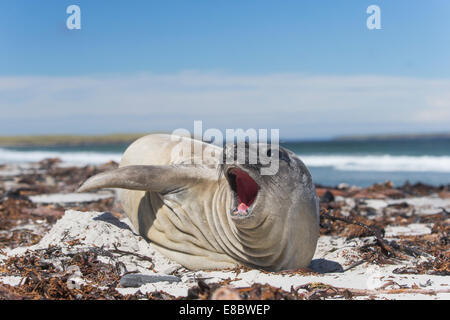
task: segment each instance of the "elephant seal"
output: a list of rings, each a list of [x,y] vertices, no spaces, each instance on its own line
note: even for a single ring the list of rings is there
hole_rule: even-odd
[[[310,173],[301,160],[292,152],[281,147],[274,150],[268,149],[268,153],[279,153],[279,168],[275,175],[260,175],[262,164],[250,164],[218,160],[217,155],[203,156],[202,164],[192,164],[192,153],[182,153],[177,151],[199,148],[223,154],[223,159],[228,159],[234,146],[219,147],[197,140],[165,134],[152,134],[141,138],[130,145],[122,157],[119,168],[108,172],[101,173],[88,179],[77,191],[82,192],[103,188],[120,188],[118,198],[128,217],[139,234],[151,241],[160,252],[169,258],[192,270],[233,268],[240,264],[269,271],[304,268],[308,266],[314,254],[317,242],[319,225],[318,200]],[[247,144],[246,148],[253,147]]]

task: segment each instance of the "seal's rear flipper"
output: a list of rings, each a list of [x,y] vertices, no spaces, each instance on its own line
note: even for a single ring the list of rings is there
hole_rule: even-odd
[[[173,165],[163,166],[141,165],[123,167],[113,170],[95,175],[84,182],[77,192],[83,192],[90,191],[102,188],[120,188],[134,190],[152,191],[164,193],[186,187],[212,175],[214,177],[214,172],[206,169],[193,166]]]

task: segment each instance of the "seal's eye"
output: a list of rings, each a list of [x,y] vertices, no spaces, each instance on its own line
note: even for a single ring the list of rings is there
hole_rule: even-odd
[[[286,158],[282,151],[280,150],[278,151],[279,155],[279,159],[284,160],[286,160]],[[267,157],[272,157],[272,151],[273,150],[269,149],[267,151]]]
[[[282,150],[278,150],[278,159],[281,160],[286,161],[284,162],[290,163],[290,161],[289,156],[285,154]],[[272,156],[272,150],[270,149],[268,149],[266,155],[267,153],[267,157],[271,158]]]

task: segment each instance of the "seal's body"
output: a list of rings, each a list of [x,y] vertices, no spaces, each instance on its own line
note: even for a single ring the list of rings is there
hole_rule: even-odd
[[[222,165],[217,155],[223,153],[221,148],[196,140],[163,134],[153,134],[141,138],[133,143],[124,154],[119,168],[90,178],[79,190],[84,191],[108,187],[119,187],[119,200],[136,230],[151,241],[161,253],[190,269],[214,269],[231,268],[240,264],[272,271],[307,267],[315,251],[318,235],[318,201],[309,171],[295,154],[280,147],[275,151],[280,153],[279,171],[273,176],[260,176],[258,166],[234,163]],[[193,158],[195,153],[185,151],[203,150],[201,164]],[[218,170],[224,173],[218,176]]]

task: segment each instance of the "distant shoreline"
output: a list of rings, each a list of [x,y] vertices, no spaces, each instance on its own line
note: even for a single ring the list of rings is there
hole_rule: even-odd
[[[38,135],[16,136],[0,136],[0,147],[33,147],[42,146],[47,147],[70,146],[97,145],[109,145],[123,143],[130,143],[143,136],[150,133],[119,133],[115,134],[95,135]],[[357,142],[372,141],[421,140],[450,139],[450,133],[439,133],[435,134],[395,134],[373,135],[357,135],[339,136],[329,139],[314,139],[308,140],[282,139],[282,143],[303,142],[333,141],[340,142],[349,142],[353,141]]]
[[[0,137],[0,146],[5,147],[18,147],[41,146],[72,146],[95,145],[105,145],[123,143],[130,143],[147,134],[145,133],[137,133],[133,134],[119,134],[97,135],[47,135],[25,136],[4,136]]]

